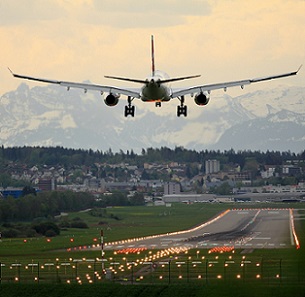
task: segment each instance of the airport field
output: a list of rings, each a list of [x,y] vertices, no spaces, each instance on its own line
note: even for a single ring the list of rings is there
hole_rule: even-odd
[[[60,236],[49,238],[33,238],[3,239],[0,243],[1,280],[0,292],[1,296],[18,296],[23,295],[40,296],[44,295],[53,296],[63,295],[68,296],[119,296],[123,295],[134,296],[245,296],[305,296],[305,221],[305,211],[302,204],[253,204],[249,205],[243,204],[173,204],[172,207],[119,207],[107,209],[107,217],[95,217],[89,212],[71,213],[67,215],[71,219],[77,217],[88,223],[89,229],[71,229],[63,230]],[[100,247],[91,248],[100,243],[100,230],[103,229],[105,243],[125,239],[189,229],[213,217],[228,208],[267,208],[291,208],[298,209],[295,219],[295,226],[301,247],[289,246],[277,249],[240,249],[232,250],[229,246],[224,249],[179,249],[179,247],[150,250],[142,248],[117,251],[107,250],[102,258]],[[120,284],[131,285],[126,287]]]

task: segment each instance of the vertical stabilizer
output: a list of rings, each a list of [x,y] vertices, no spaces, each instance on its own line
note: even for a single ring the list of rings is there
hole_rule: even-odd
[[[155,74],[155,68],[154,53],[154,38],[152,34],[151,39],[151,51],[152,67],[152,76],[156,75]]]

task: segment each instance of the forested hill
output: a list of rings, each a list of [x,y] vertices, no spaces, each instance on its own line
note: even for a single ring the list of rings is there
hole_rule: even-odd
[[[189,163],[195,162],[202,163],[206,160],[211,159],[217,159],[223,163],[238,163],[242,168],[248,158],[254,158],[260,164],[267,164],[280,165],[289,160],[301,160],[305,161],[305,150],[298,154],[290,152],[270,151],[263,152],[259,151],[237,151],[232,150],[226,151],[212,151],[204,150],[200,151],[190,150],[180,147],[172,149],[166,147],[142,149],[141,154],[135,154],[133,150],[124,152],[114,152],[110,149],[104,152],[100,151],[77,149],[71,149],[60,147],[10,147],[6,148],[2,146],[0,149],[0,165],[4,165],[10,162],[30,165],[47,165],[52,166],[59,165],[67,167],[78,165],[91,165],[95,163],[103,163],[114,164],[124,162],[133,165],[141,166],[144,162],[152,162],[163,163],[170,162]]]

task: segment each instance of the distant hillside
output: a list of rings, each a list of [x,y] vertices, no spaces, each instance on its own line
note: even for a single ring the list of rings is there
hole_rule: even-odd
[[[135,100],[136,110],[136,118],[125,118],[123,112],[126,101],[123,97],[116,107],[108,107],[104,104],[103,99],[98,92],[89,92],[85,94],[79,90],[67,90],[58,86],[41,86],[30,89],[24,82],[16,90],[2,95],[0,103],[1,123],[0,140],[2,145],[9,146],[61,146],[69,148],[101,150],[105,151],[110,148],[114,151],[125,150],[133,150],[140,153],[142,148],[166,146],[172,148],[179,146],[191,149],[202,150],[208,149],[225,150],[233,149],[274,150],[288,150],[299,152],[304,149],[305,139],[305,88],[295,87],[290,88],[284,87],[250,93],[244,93],[236,98],[232,98],[226,93],[212,92],[210,103],[204,107],[200,107],[195,104],[192,98],[186,98],[189,114],[187,118],[176,118],[176,111],[178,100],[163,104],[161,108],[156,108],[153,104],[145,103]]]

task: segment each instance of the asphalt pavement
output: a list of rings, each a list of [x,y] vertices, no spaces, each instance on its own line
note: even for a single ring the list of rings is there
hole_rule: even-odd
[[[211,220],[191,229],[176,232],[120,241],[111,243],[107,243],[103,246],[105,250],[113,250],[141,248],[144,249],[161,249],[177,247],[204,249],[209,249],[215,247],[227,247],[255,249],[264,248],[283,248],[290,247],[294,244],[291,229],[289,209],[235,209],[228,210]]]

